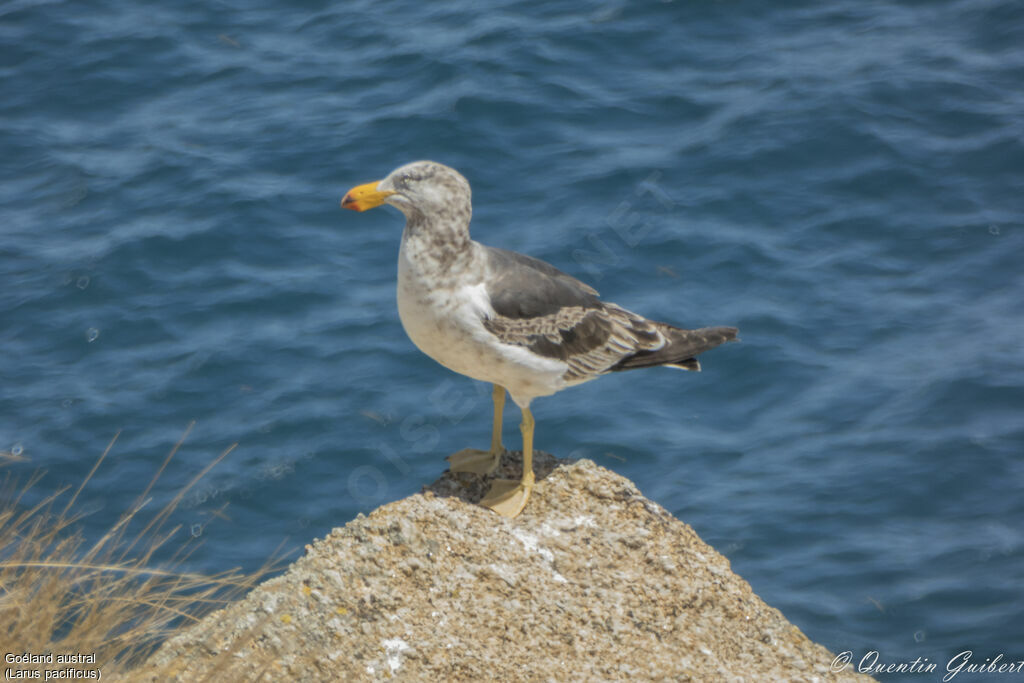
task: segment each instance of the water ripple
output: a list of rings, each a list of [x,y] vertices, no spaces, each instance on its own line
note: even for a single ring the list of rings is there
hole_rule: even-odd
[[[535,405],[540,448],[594,459],[628,476],[723,550],[759,592],[814,638],[840,651],[891,643],[887,659],[908,661],[963,646],[1010,651],[1024,636],[1017,622],[1024,513],[1020,495],[1024,358],[1022,354],[1024,216],[1024,13],[1015,2],[827,5],[500,2],[485,12],[468,2],[439,5],[358,1],[344,7],[188,3],[165,7],[11,2],[0,9],[0,205],[5,220],[0,248],[0,451],[16,443],[36,466],[60,473],[51,484],[78,482],[115,432],[122,430],[115,465],[96,474],[103,501],[83,524],[97,535],[114,521],[193,418],[199,423],[156,495],[165,499],[233,441],[241,443],[179,520],[207,541],[192,560],[208,568],[259,564],[284,535],[306,539],[434,478],[449,451],[487,441],[488,390],[445,373],[404,338],[394,307],[394,271],[402,220],[392,211],[353,216],[336,208],[342,192],[412,158],[435,158],[460,168],[474,184],[474,234],[489,243],[529,252],[593,283],[609,299],[678,324],[739,324],[743,342],[709,354],[700,375],[647,371],[606,378]],[[202,512],[228,502],[234,522],[217,527]],[[375,467],[374,488],[348,480],[357,465]],[[438,442],[416,440],[417,428],[437,431]]]

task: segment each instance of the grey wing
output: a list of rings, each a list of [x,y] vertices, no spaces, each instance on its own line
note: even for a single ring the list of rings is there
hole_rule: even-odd
[[[541,260],[504,249],[486,247],[489,273],[487,290],[492,306],[498,315],[513,318],[529,318],[551,314],[564,307],[599,308],[601,304],[596,290]]]
[[[587,380],[615,369],[624,361],[640,352],[654,352],[664,347],[667,342],[657,325],[612,304],[604,304],[597,308],[585,308],[577,306],[564,307],[553,313],[529,318],[514,318],[499,316],[484,321],[484,326],[502,342],[525,347],[539,356],[564,361],[568,366],[564,377],[569,383]]]
[[[655,351],[666,345],[666,339],[656,324],[615,305],[600,302],[594,289],[542,261],[507,250],[488,248],[490,271],[486,290],[496,316],[484,321],[484,326],[502,342],[525,347],[540,356],[564,361],[569,367],[565,376],[567,381],[581,381],[608,371],[622,360],[641,351]]]

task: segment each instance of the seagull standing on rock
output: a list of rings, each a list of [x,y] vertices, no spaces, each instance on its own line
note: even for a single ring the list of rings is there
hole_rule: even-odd
[[[388,203],[406,216],[398,263],[397,303],[401,322],[410,339],[424,353],[454,372],[493,384],[494,419],[490,450],[465,449],[448,457],[451,471],[489,475],[497,469],[504,450],[501,441],[502,417],[506,390],[522,411],[523,469],[521,480],[496,479],[480,504],[506,517],[515,517],[524,509],[535,482],[532,465],[534,420],[529,408],[532,400],[616,371],[656,366],[700,371],[696,355],[736,338],[737,328],[720,326],[689,330],[646,319],[612,303],[601,302],[595,289],[538,259],[504,249],[486,246],[470,239],[471,193],[468,181],[454,169],[433,161],[417,161],[397,168],[383,179],[354,187],[342,198],[341,207],[362,212]]]

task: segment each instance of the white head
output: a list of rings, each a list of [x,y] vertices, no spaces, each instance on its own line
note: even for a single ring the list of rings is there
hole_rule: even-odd
[[[382,180],[353,187],[341,201],[341,207],[359,211],[364,211],[385,204],[389,204],[399,209],[409,218],[415,217],[452,219],[463,218],[468,225],[471,212],[471,191],[468,181],[454,169],[434,161],[416,161],[395,169]]]

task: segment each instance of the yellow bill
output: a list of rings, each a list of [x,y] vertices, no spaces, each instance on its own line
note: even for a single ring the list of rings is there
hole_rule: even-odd
[[[374,181],[353,188],[345,195],[341,201],[341,207],[352,210],[359,211],[363,211],[377,207],[383,204],[388,196],[395,193],[392,191],[378,191],[377,187],[380,181]]]

